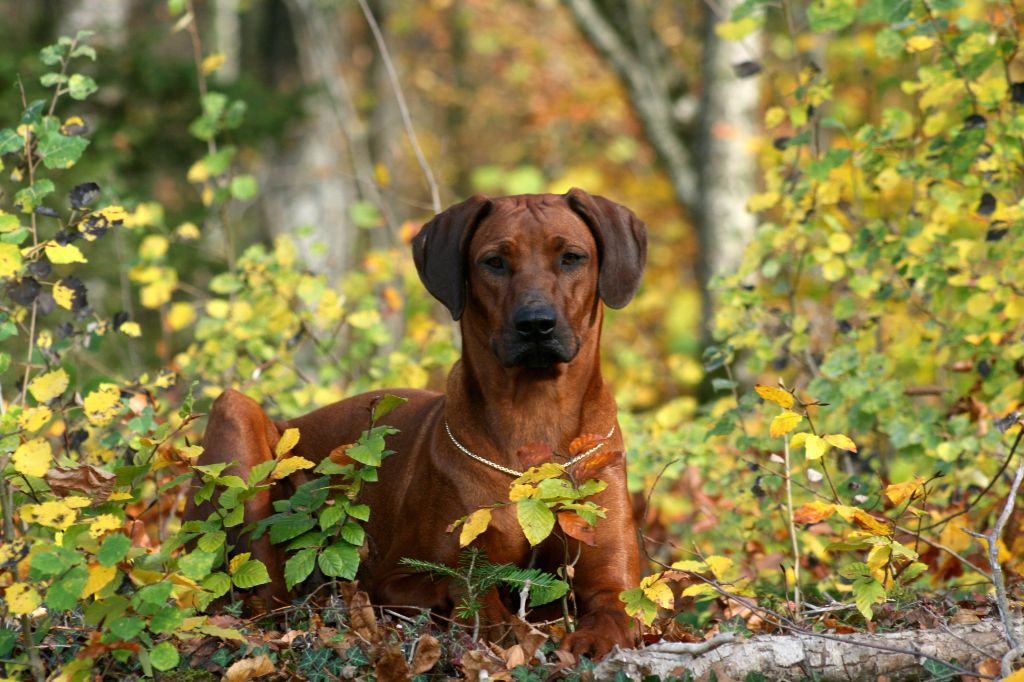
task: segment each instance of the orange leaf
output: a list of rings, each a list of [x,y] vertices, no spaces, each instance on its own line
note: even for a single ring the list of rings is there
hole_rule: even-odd
[[[569,456],[575,456],[593,448],[609,440],[607,437],[595,434],[584,434],[574,439],[569,446]]]
[[[590,546],[595,546],[596,542],[596,532],[594,527],[589,524],[575,512],[571,511],[560,511],[557,515],[557,519],[560,527],[567,535],[581,541]]]
[[[793,518],[794,523],[817,523],[831,516],[835,511],[834,505],[817,501],[812,501],[802,506],[794,511]]]
[[[919,489],[923,486],[924,480],[923,476],[914,478],[897,484],[893,484],[886,487],[883,492],[886,497],[895,505],[899,505],[916,494]]]
[[[757,393],[764,399],[775,403],[784,409],[788,410],[794,406],[794,399],[793,395],[781,388],[766,385],[756,384],[754,388]]]
[[[575,479],[578,483],[589,479],[598,478],[598,474],[607,467],[615,465],[622,461],[623,455],[621,451],[603,450],[585,459],[576,466],[573,471]]]

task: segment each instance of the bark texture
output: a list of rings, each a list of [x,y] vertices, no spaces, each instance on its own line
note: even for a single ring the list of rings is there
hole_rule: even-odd
[[[759,673],[771,680],[817,679],[824,682],[887,679],[891,681],[932,679],[946,671],[948,679],[958,677],[937,661],[954,662],[958,668],[974,671],[986,660],[999,660],[1008,651],[1002,625],[995,619],[969,624],[951,625],[946,628],[870,634],[830,635],[828,639],[814,635],[763,635],[744,640],[728,642],[705,653],[695,655],[658,650],[661,646],[671,650],[672,645],[656,645],[640,650],[615,650],[595,669],[595,679],[612,679],[620,672],[632,679],[641,679],[649,675],[657,675],[664,679],[690,672],[695,680],[709,680],[713,674],[720,680],[744,680],[749,673]],[[1019,615],[1015,621],[1018,634],[1024,631]]]

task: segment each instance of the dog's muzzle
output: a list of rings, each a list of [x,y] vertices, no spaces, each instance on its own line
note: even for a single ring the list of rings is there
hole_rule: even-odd
[[[521,366],[536,369],[548,368],[557,363],[571,361],[576,352],[572,334],[561,324],[556,310],[548,304],[526,304],[518,307],[513,314],[509,328],[504,335],[504,351],[501,355],[502,362],[506,367]]]

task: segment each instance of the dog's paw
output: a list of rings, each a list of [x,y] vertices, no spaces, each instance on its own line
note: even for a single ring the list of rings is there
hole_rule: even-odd
[[[622,611],[615,609],[602,609],[584,615],[578,623],[575,631],[564,638],[560,648],[568,651],[577,657],[586,656],[594,660],[602,659],[614,647],[630,648],[635,645],[632,621]]]

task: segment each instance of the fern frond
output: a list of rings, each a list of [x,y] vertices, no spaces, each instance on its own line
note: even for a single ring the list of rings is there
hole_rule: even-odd
[[[411,568],[416,572],[430,573],[430,574],[464,580],[464,577],[455,569],[444,564],[435,563],[406,557],[400,560],[400,564]]]

